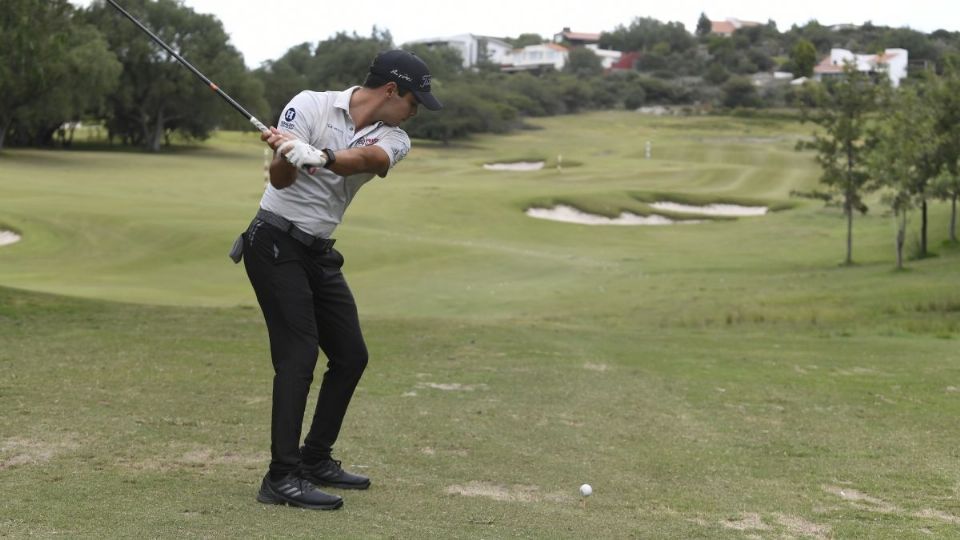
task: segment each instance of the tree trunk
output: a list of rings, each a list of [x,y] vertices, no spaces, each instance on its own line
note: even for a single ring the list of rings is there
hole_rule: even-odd
[[[848,203],[846,206],[847,222],[847,241],[845,265],[853,265],[852,254],[852,237],[853,215],[853,211],[852,204]]]
[[[920,257],[923,258],[927,257],[928,253],[927,249],[928,245],[927,238],[928,212],[928,208],[926,199],[924,199],[921,204],[922,212],[921,237],[921,242]]]
[[[68,133],[68,137],[65,143],[65,147],[72,147],[74,139],[76,129],[79,122],[80,121],[76,121],[69,124]]]
[[[163,139],[164,125],[164,118],[163,111],[161,110],[157,112],[156,121],[152,132],[148,137],[146,144],[148,149],[152,152],[159,152],[161,148],[161,143]]]
[[[950,225],[950,239],[952,243],[957,243],[957,235],[956,231],[957,225],[957,206],[958,196],[955,192],[952,197],[952,207]]]
[[[906,211],[903,211],[900,216],[899,215],[896,239],[896,248],[897,270],[903,270],[903,249],[905,241],[906,231]]]
[[[6,134],[12,122],[12,119],[0,119],[0,149],[3,149]]]

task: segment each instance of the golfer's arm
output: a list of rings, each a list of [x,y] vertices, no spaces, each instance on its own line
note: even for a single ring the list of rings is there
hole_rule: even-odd
[[[291,186],[296,179],[298,172],[296,167],[289,163],[280,153],[276,153],[274,158],[270,165],[269,170],[270,184],[277,189],[281,189]]]
[[[375,145],[353,148],[335,151],[335,162],[328,168],[340,176],[347,176],[362,173],[373,173],[382,177],[386,175],[390,167],[389,157],[384,149]]]
[[[388,171],[390,166],[389,158],[385,150],[375,145],[371,146],[339,150],[335,152],[336,158],[335,163],[328,169],[341,176],[347,176],[362,173],[372,173],[384,177]],[[281,189],[288,187],[296,180],[298,172],[295,166],[289,163],[281,154],[277,152],[269,168],[270,182],[274,188]]]

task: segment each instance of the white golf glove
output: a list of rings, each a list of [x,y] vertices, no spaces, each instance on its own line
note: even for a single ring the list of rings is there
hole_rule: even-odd
[[[278,149],[287,161],[299,169],[306,167],[312,167],[316,168],[323,167],[327,161],[326,153],[300,140],[294,139],[285,142],[278,147]],[[289,148],[289,152],[285,150]]]

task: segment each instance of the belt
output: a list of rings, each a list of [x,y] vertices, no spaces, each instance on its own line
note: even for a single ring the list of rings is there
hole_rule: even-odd
[[[293,223],[279,215],[263,209],[259,209],[255,218],[269,224],[281,230],[308,248],[315,251],[329,251],[335,243],[335,239],[330,239],[319,237],[315,237],[300,229]]]

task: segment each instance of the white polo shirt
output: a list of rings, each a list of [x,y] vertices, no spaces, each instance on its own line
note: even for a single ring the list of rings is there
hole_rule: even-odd
[[[384,149],[389,157],[390,169],[406,156],[411,146],[409,137],[403,130],[378,122],[355,133],[355,125],[349,111],[350,98],[359,85],[341,92],[333,91],[323,92],[303,91],[289,102],[279,120],[278,130],[288,132],[318,149],[329,148],[335,152],[343,149],[376,145]],[[311,175],[301,169],[294,184],[283,189],[277,189],[268,183],[259,207],[284,217],[311,235],[329,238],[342,219],[346,209],[360,188],[375,176],[372,172],[343,177],[325,168],[321,168]]]

